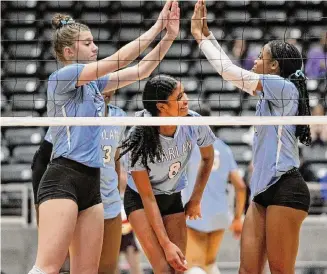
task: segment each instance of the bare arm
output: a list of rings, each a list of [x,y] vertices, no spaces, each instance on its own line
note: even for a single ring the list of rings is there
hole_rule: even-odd
[[[80,73],[78,81],[76,86],[80,86],[86,84],[91,81],[95,80],[107,74],[127,66],[137,58],[151,43],[155,38],[166,26],[167,22],[167,18],[171,4],[171,1],[167,1],[154,26],[152,27],[138,38],[123,47],[112,55],[99,61],[95,62],[85,65],[82,72]]]
[[[167,26],[167,32],[159,44],[136,65],[110,74],[108,83],[103,92],[104,95],[108,95],[118,89],[131,84],[139,80],[149,77],[154,70],[160,63],[170,48],[173,42],[177,36],[179,32],[180,18],[180,10],[176,1],[172,5],[171,11],[168,18],[169,20]]]
[[[240,219],[243,214],[246,200],[246,186],[244,181],[240,175],[238,170],[232,170],[229,175],[229,179],[233,185],[235,189],[236,201],[235,211],[234,215],[234,219]]]
[[[165,253],[166,259],[171,266],[175,269],[179,271],[184,271],[187,269],[184,261],[185,257],[177,246],[171,242],[168,236],[154,195],[147,171],[143,170],[144,171],[132,171],[132,176],[139,193],[141,197],[144,208],[145,213],[150,224],[161,246]]]
[[[189,201],[185,206],[186,210],[186,214],[191,220],[196,218],[201,217],[200,210],[201,212],[200,205],[201,201],[204,190],[211,172],[214,159],[214,150],[212,145],[206,147],[200,147],[201,159],[200,165],[199,167],[195,184],[192,194]]]

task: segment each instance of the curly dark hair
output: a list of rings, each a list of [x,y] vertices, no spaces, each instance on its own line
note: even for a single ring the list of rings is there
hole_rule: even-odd
[[[148,160],[150,160],[153,164],[156,158],[160,158],[162,149],[159,133],[159,126],[136,126],[130,131],[130,135],[125,139],[120,147],[122,150],[120,156],[121,157],[130,151],[131,153],[131,164],[132,168],[140,159],[141,164],[149,171]],[[173,92],[177,86],[178,82],[177,80],[170,76],[161,74],[151,78],[147,82],[144,89],[142,99],[144,109],[153,116],[158,116],[158,112],[157,103],[160,102],[164,103]]]
[[[297,73],[297,71],[301,70],[303,62],[301,54],[297,48],[293,45],[289,43],[283,41],[277,40],[272,41],[268,43],[269,48],[270,46],[271,55],[274,60],[278,61],[280,70],[280,76],[284,78],[288,78],[296,87],[299,93],[299,99],[298,116],[311,116],[311,113],[309,103],[309,97],[308,92],[306,86],[306,78],[303,73]],[[305,144],[306,146],[310,145],[312,141],[311,137],[310,126],[308,125],[296,125],[296,137],[298,137],[301,143]]]

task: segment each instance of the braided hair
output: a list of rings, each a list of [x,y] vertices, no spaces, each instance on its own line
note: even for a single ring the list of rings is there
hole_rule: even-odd
[[[120,157],[131,151],[131,165],[133,168],[139,160],[143,166],[149,171],[148,160],[153,163],[155,160],[160,158],[162,150],[159,133],[159,126],[135,126],[128,137],[125,139],[120,147],[122,150]],[[169,96],[172,94],[178,83],[177,80],[169,76],[161,74],[151,78],[146,83],[142,97],[142,100],[145,111],[143,112],[153,116],[158,116],[158,112],[157,103],[163,103],[167,102]]]
[[[272,59],[278,61],[280,70],[280,76],[284,78],[288,78],[296,87],[299,93],[299,97],[298,116],[311,116],[311,113],[309,103],[309,97],[308,92],[306,86],[306,78],[301,70],[303,62],[301,54],[297,48],[293,45],[279,40],[274,40],[268,43],[268,45],[270,48]],[[310,127],[309,125],[297,125],[295,135],[299,138],[300,142],[308,146],[312,143]]]

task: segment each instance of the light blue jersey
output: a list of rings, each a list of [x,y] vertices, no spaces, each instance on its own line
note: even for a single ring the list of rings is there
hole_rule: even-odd
[[[224,142],[217,138],[214,144],[214,162],[210,176],[203,194],[203,197],[201,203],[201,212],[202,218],[197,220],[187,220],[187,226],[198,231],[208,233],[210,232],[228,228],[231,223],[233,216],[229,209],[227,190],[229,174],[238,168],[230,149]],[[188,202],[192,194],[195,185],[197,173],[201,159],[200,149],[195,148],[192,154],[191,158],[187,167],[188,185],[182,192],[182,197],[184,206]]]
[[[104,207],[104,218],[109,219],[113,218],[120,214],[121,210],[121,199],[118,188],[118,176],[115,169],[115,156],[117,149],[121,142],[124,136],[125,128],[124,126],[103,126],[101,134],[101,145],[102,153],[101,155],[103,160],[104,166],[101,170],[101,183],[100,185],[102,200]],[[108,105],[108,117],[119,117],[126,116],[126,113],[121,109],[112,105]]]
[[[253,162],[254,168],[250,185],[252,198],[265,190],[270,186],[278,181],[283,174],[295,167],[299,167],[299,160],[298,141],[295,135],[296,125],[287,125],[285,126],[256,126],[255,131],[253,145]],[[261,75],[260,77],[263,87],[263,91],[259,93],[260,99],[257,104],[256,111],[256,116],[296,116],[298,113],[298,107],[299,93],[294,84],[288,80],[276,75]]]
[[[63,67],[51,74],[48,81],[47,98],[47,109],[48,117],[95,117],[102,116],[104,112],[104,101],[101,94],[108,81],[109,77],[105,76],[97,80],[76,88],[76,84],[79,76],[85,65],[83,64],[74,64]],[[53,144],[53,158],[57,158],[61,156],[78,162],[91,167],[102,167],[103,163],[100,144],[101,132],[101,126],[52,126],[51,133]]]
[[[154,163],[148,162],[148,165],[151,170],[149,173],[149,178],[155,195],[163,194],[167,194],[169,195],[181,191],[187,185],[186,167],[191,155],[192,150],[196,145],[200,147],[206,147],[210,145],[215,141],[215,137],[209,126],[178,126],[173,137],[169,137],[160,135],[160,139],[163,151],[160,159],[156,159]],[[128,184],[133,190],[137,192],[137,189],[131,175],[131,171],[136,171],[147,170],[138,160],[134,167],[129,166],[131,162],[129,159],[128,164]],[[198,116],[200,115],[192,111],[188,111],[190,116]]]
[[[44,140],[48,141],[46,142],[52,143],[51,131],[50,127],[49,127],[44,138]]]

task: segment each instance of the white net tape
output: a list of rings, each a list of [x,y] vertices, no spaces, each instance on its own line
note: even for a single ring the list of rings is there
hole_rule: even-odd
[[[327,116],[282,116],[284,117],[250,116],[235,117],[225,116],[216,117],[210,116],[212,117],[114,117],[110,118],[106,117],[1,117],[0,119],[2,127],[10,127],[15,126],[19,127],[42,126],[134,126],[136,125],[149,126],[158,125],[156,126],[173,125],[204,125],[227,126],[240,126],[263,125],[312,125],[323,124],[327,126]]]

